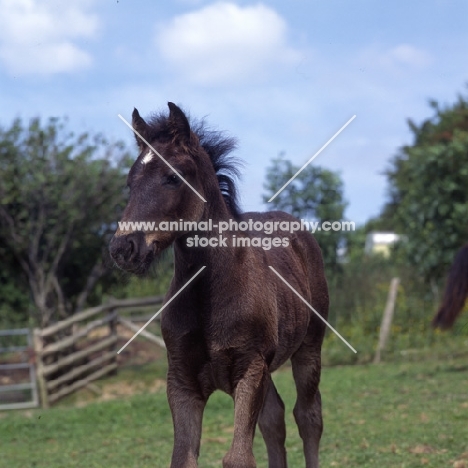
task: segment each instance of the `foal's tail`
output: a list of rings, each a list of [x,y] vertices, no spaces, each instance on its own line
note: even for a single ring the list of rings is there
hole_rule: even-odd
[[[434,327],[447,328],[451,327],[463,309],[468,293],[468,244],[465,244],[457,253],[451,266],[447,280],[443,299],[440,307],[432,322]]]

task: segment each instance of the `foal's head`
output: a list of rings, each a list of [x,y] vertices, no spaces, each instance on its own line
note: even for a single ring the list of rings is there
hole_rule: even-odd
[[[120,224],[110,244],[110,254],[120,268],[137,273],[144,273],[156,256],[170,245],[179,236],[184,235],[184,231],[153,229],[148,223],[154,222],[157,228],[162,221],[166,223],[184,221],[198,222],[212,216],[213,205],[219,211],[223,211],[237,217],[239,211],[236,199],[236,190],[232,176],[237,176],[237,169],[226,156],[235,146],[234,140],[224,137],[218,132],[205,131],[203,124],[197,124],[192,128],[184,112],[173,103],[169,103],[169,115],[159,115],[146,122],[135,109],[132,115],[132,123],[139,151],[139,155],[129,172],[127,182],[131,194]],[[146,222],[146,226],[135,224]],[[125,228],[122,223],[127,223]]]

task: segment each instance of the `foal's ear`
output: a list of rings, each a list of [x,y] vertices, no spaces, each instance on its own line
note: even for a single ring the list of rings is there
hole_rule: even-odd
[[[146,147],[146,145],[139,135],[147,140],[148,130],[148,125],[145,121],[140,115],[137,109],[135,107],[132,114],[132,124],[133,128],[138,134],[134,132],[136,140],[138,146],[141,151]]]
[[[173,102],[168,102],[169,110],[170,108],[169,121],[171,126],[174,131],[175,135],[184,142],[189,142],[191,132],[189,123],[187,118],[183,111],[177,106]]]

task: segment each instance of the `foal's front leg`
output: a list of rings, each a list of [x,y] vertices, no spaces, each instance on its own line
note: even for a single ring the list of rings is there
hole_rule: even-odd
[[[167,391],[169,404],[172,414],[174,429],[174,446],[170,468],[196,468],[199,454],[202,426],[203,412],[206,404],[207,398],[200,394],[199,387],[196,382],[188,378],[182,378],[169,369],[167,383]]]
[[[264,401],[269,380],[269,374],[267,366],[263,359],[259,358],[256,361],[252,361],[244,375],[237,384],[234,393],[234,432],[233,441],[230,449],[223,460],[223,468],[255,468],[256,464],[253,452],[253,441],[257,420]]]

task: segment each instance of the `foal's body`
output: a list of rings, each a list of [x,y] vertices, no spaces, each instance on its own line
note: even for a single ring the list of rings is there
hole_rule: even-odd
[[[197,234],[204,237],[219,237],[219,232],[192,232],[180,234],[171,239],[146,234],[141,248],[161,249],[173,242],[175,259],[175,272],[167,298],[173,297],[204,265],[204,270],[165,308],[161,321],[162,332],[167,347],[169,366],[167,381],[167,390],[174,423],[174,447],[171,468],[196,468],[199,453],[203,410],[210,394],[218,388],[232,396],[235,404],[234,433],[231,447],[223,461],[223,468],[254,468],[256,464],[251,448],[257,421],[266,444],[270,468],[286,468],[284,405],[271,379],[271,373],[290,358],[297,389],[297,400],[294,413],[303,442],[307,468],[317,468],[319,443],[322,431],[321,403],[319,389],[321,347],[325,330],[324,324],[269,267],[273,267],[295,290],[326,319],[328,311],[328,295],[320,249],[310,233],[302,231],[291,234],[281,231],[272,233],[271,237],[288,238],[288,247],[271,247],[270,251],[259,247],[232,247],[233,236],[266,237],[262,232],[223,232],[227,247],[188,247],[186,239]],[[199,213],[196,221],[212,221],[214,225],[233,218],[233,213],[219,189],[215,190],[200,177],[193,185],[208,201],[201,207],[191,191],[183,186],[190,208],[186,214],[179,211],[174,218],[193,219],[188,213]],[[136,244],[143,241],[141,235],[116,232],[113,256],[121,266],[135,265]],[[294,221],[292,216],[280,212],[238,214],[237,220],[274,221]],[[139,254],[139,264],[148,263],[144,256]],[[132,219],[128,206],[123,218]],[[181,109],[171,107],[171,115]]]
[[[322,261],[320,251],[312,236],[304,231],[290,235],[279,231],[278,236],[289,237],[291,246],[287,248],[279,247],[266,251],[261,248],[226,247],[193,249],[187,247],[184,237],[176,241],[174,247],[176,268],[168,298],[175,294],[203,265],[207,267],[189,289],[171,303],[163,314],[161,325],[169,356],[168,393],[171,410],[176,414],[183,407],[179,418],[174,420],[175,438],[173,467],[195,467],[199,449],[203,409],[210,394],[217,388],[231,395],[235,402],[234,440],[230,451],[225,458],[225,467],[254,467],[252,444],[257,419],[268,449],[270,467],[286,467],[284,406],[269,375],[291,357],[298,393],[295,414],[304,443],[308,468],[318,466],[318,446],[322,428],[320,401],[318,389],[320,374],[320,351],[324,330],[323,324],[314,314],[270,269],[270,264],[308,302],[323,313],[328,307],[325,278],[321,273]],[[257,220],[270,219],[292,221],[293,217],[279,213],[247,213],[242,218]],[[249,234],[258,238],[258,231]],[[227,245],[233,245],[229,235]]]

